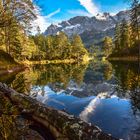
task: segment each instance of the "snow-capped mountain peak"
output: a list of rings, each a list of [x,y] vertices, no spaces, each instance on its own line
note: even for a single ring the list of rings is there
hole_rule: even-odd
[[[104,13],[102,14],[100,13],[96,15],[96,19],[101,20],[107,20],[110,16],[110,14],[108,13]]]
[[[129,13],[130,15],[130,11],[122,11],[117,14],[113,16],[108,13],[97,14],[95,17],[79,16],[74,17],[66,21],[63,21],[57,25],[51,24],[47,29],[44,34],[47,35],[55,35],[59,32],[63,31],[64,32],[69,36],[71,36],[75,34],[79,34],[82,38],[85,44],[88,45],[94,42],[91,40],[95,40],[99,39],[100,40],[107,35],[108,36],[113,36],[114,32],[114,29],[117,23],[121,22],[124,18],[125,19],[128,21],[130,18]]]

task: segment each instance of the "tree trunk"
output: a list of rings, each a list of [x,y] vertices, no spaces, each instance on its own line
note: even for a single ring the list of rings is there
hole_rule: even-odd
[[[72,115],[70,115],[64,112],[56,110],[52,108],[44,106],[43,104],[23,94],[18,93],[4,84],[0,83],[0,91],[3,96],[6,96],[21,109],[23,113],[30,114],[31,117],[36,121],[40,123],[44,126],[49,129],[56,139],[57,140],[117,140],[111,136],[104,133],[97,127],[95,126],[91,126],[90,124],[86,123],[78,118],[76,118]]]

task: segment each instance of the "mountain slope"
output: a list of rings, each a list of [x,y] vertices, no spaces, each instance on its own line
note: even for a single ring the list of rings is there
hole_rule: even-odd
[[[124,18],[125,19],[128,21],[131,18],[129,17],[130,11],[122,11],[117,14],[113,16],[112,16],[108,13],[99,14],[98,13],[96,17],[79,16],[69,19],[71,20],[61,22],[57,25],[53,25],[53,24],[48,27],[44,34],[47,35],[55,35],[61,31],[65,32],[68,36],[71,36],[75,34],[79,34],[82,38],[82,39],[86,46],[88,46],[94,43],[95,44],[99,42],[107,35],[108,36],[113,37],[114,33],[114,31],[116,24],[121,22]]]

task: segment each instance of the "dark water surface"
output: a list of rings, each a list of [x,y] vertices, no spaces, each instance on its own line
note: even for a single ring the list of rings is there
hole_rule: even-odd
[[[129,140],[140,140],[140,92],[139,88],[140,84],[139,77],[140,76],[139,71],[138,62],[111,62],[113,63],[105,62],[92,62],[89,64],[78,64],[68,65],[64,64],[54,65],[36,65],[22,72],[15,74],[3,76],[0,76],[0,81],[6,83],[12,87],[19,92],[24,93],[30,96],[47,105],[57,109],[62,110],[79,117],[83,120],[89,123],[94,124],[98,126],[105,132],[114,136],[114,137]]]

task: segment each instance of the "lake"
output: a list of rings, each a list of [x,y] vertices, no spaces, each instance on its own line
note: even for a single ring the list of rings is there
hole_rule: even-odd
[[[89,123],[96,125],[100,128],[105,132],[114,136],[114,137],[129,140],[140,140],[140,81],[139,64],[136,62],[107,62],[109,61],[102,62],[98,62],[91,62],[88,64],[57,64],[39,65],[35,65],[21,72],[7,75],[0,76],[0,82],[4,82],[13,88],[17,91],[25,94],[43,103],[47,106],[49,106],[76,116]]]

